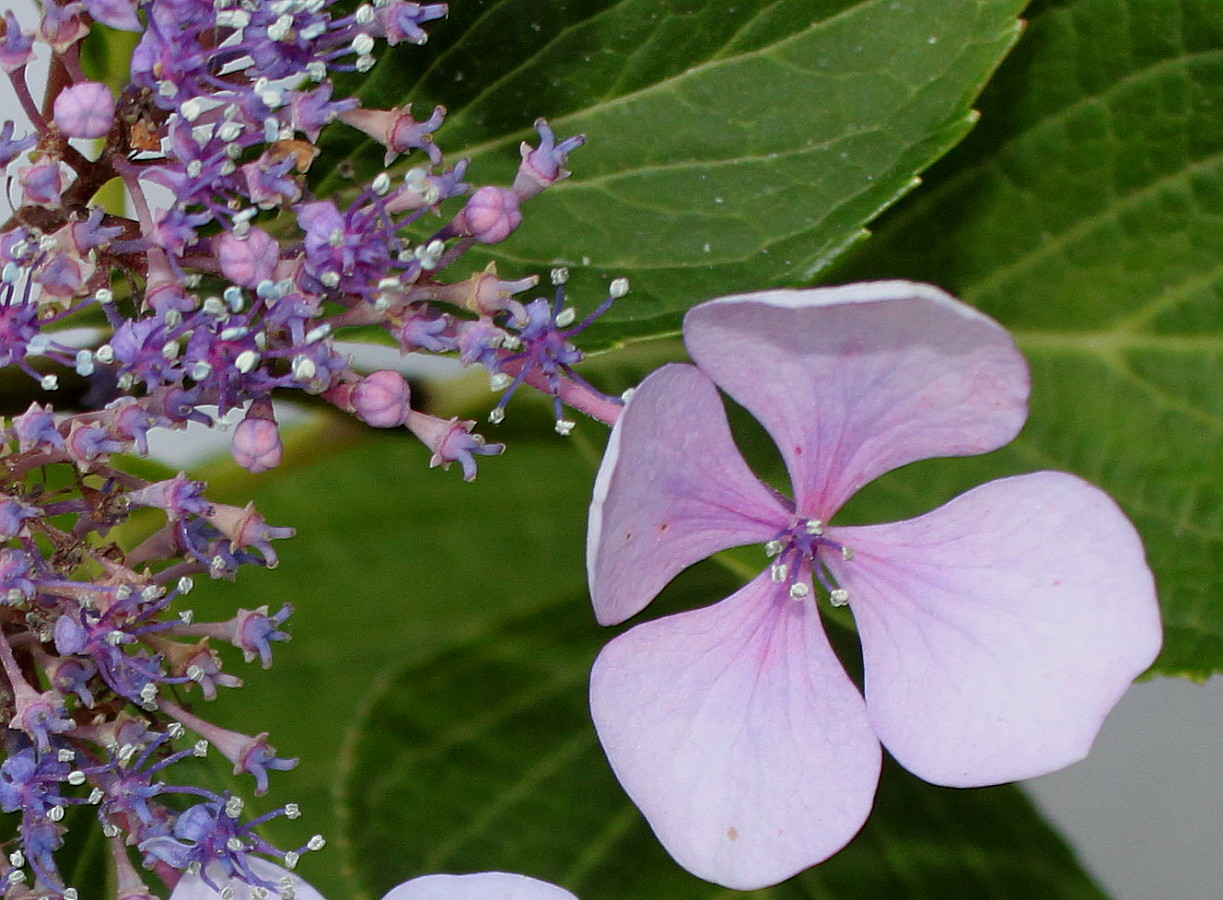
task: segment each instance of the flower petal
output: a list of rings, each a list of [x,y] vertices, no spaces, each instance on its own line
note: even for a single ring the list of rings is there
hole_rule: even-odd
[[[253,856],[247,858],[247,863],[254,874],[274,885],[291,885],[294,892],[294,900],[326,900],[320,893],[295,874],[269,861]],[[207,885],[199,875],[185,874],[170,895],[169,900],[219,900],[220,894]],[[238,879],[225,877],[220,871],[219,866],[214,863],[209,868],[209,876],[221,888],[229,887],[234,891],[232,900],[254,900],[253,888],[247,883]]]
[[[697,306],[685,317],[684,334],[690,356],[722,389],[756,416],[776,440],[789,468],[800,515],[827,520],[858,488],[882,473],[917,459],[983,453],[1006,444],[1018,433],[1026,416],[1027,366],[1005,330],[987,317],[930,285],[891,281],[803,291],[776,291],[727,297]]]
[[[1043,472],[990,482],[917,519],[879,526],[828,529],[829,536],[854,550],[853,560],[830,559],[827,564],[848,594],[862,640],[868,712],[882,742],[903,766],[929,782],[950,786],[980,786],[1031,777],[1064,767],[1086,755],[1102,721],[1133,680],[1151,664],[1161,645],[1161,627],[1153,582],[1138,534],[1109,497],[1089,484],[1065,473]]]
[[[385,895],[384,900],[578,900],[573,894],[554,885],[522,875],[498,872],[487,872],[462,875],[439,874],[420,877],[398,886]]]
[[[595,484],[588,529],[587,560],[591,595],[599,623],[616,624],[641,611],[678,572],[722,549],[772,539],[790,518],[779,502],[750,471],[732,440],[723,405],[712,382],[693,366],[669,364],[644,380],[614,427]]]
[[[881,750],[867,719],[862,699],[832,651],[813,603],[797,603],[765,573],[719,604],[640,624],[608,643],[594,664],[591,686],[592,715],[603,747],[619,780],[675,861],[700,877],[734,889],[751,890],[774,884],[833,855],[853,837],[869,814],[880,769]]]

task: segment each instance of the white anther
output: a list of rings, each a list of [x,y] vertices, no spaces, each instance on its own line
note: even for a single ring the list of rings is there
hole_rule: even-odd
[[[46,817],[53,822],[58,822],[63,819],[65,812],[64,806],[54,806],[47,810]]]
[[[512,377],[505,373],[492,373],[489,380],[490,386],[490,391],[495,392],[501,392],[510,386],[513,381]]]
[[[105,797],[105,793],[99,788],[94,787],[87,798],[87,802],[93,805],[96,805],[102,802]]]
[[[830,592],[830,603],[835,607],[842,607],[847,605],[849,596],[848,591],[839,588]]]
[[[247,374],[254,370],[258,364],[260,359],[259,354],[251,350],[245,350],[236,357],[234,364],[235,368],[242,374]]]
[[[821,535],[824,531],[824,523],[820,520],[815,519],[807,521],[805,525],[804,529],[808,535]]]
[[[0,281],[10,284],[14,284],[19,280],[21,273],[20,267],[15,262],[7,262],[0,272]]]
[[[326,64],[318,60],[314,60],[307,64],[306,69],[306,74],[312,81],[319,82],[323,81],[327,75],[327,71]]]
[[[326,844],[326,842],[322,835],[316,834],[309,839],[306,846],[313,851],[320,851]]]
[[[79,770],[73,770],[68,774],[67,779],[68,783],[74,786],[79,786],[85,783],[86,779],[85,773]]]
[[[356,11],[354,15],[357,24],[364,25],[370,24],[374,18],[374,10],[372,6],[368,4],[362,4]]]
[[[292,819],[297,819],[301,814],[299,805],[295,803],[287,803],[284,808],[284,813],[287,818]]]
[[[765,552],[767,557],[771,558],[778,555],[783,550],[783,543],[779,540],[771,540],[765,544]]]
[[[181,351],[181,347],[177,341],[168,341],[163,345],[161,353],[163,357],[168,361],[176,359]]]
[[[371,183],[371,190],[378,196],[384,196],[390,191],[391,185],[391,181],[389,175],[385,172],[381,172],[375,177]]]
[[[232,886],[226,886],[221,889],[220,894],[221,900],[234,900],[235,892]],[[235,852],[241,849],[241,841],[235,838],[231,838],[227,843],[228,848]],[[236,842],[238,846],[230,846]]]
[[[187,122],[192,123],[196,121],[203,112],[203,107],[200,101],[196,97],[186,101],[180,105],[179,111],[182,116]]]
[[[522,342],[517,336],[506,333],[501,337],[501,345],[506,349],[512,352],[520,350],[522,346]]]
[[[576,319],[576,309],[569,307],[562,310],[555,318],[555,323],[558,328],[565,328],[572,324]]]
[[[632,398],[636,392],[636,388],[629,388],[621,393],[620,398],[626,405]]]
[[[118,646],[119,644],[127,642],[128,636],[123,632],[119,630],[110,630],[105,637],[106,642],[112,646]]]
[[[298,381],[309,381],[313,379],[317,373],[317,366],[310,358],[303,356],[295,357],[292,367],[294,379]]]
[[[782,564],[777,564],[772,566],[770,572],[771,580],[776,583],[781,583],[785,581],[789,573],[788,565]]]
[[[156,699],[158,691],[156,684],[152,682],[150,682],[143,686],[139,693],[140,698],[146,702],[151,702]]]
[[[50,336],[40,333],[33,336],[27,343],[26,350],[27,354],[36,355],[42,354],[50,348],[52,342]]]
[[[207,740],[202,740],[202,739],[195,742],[192,749],[193,755],[197,757],[206,757],[209,749],[209,744]]]
[[[626,295],[630,290],[630,284],[627,278],[622,277],[613,280],[609,286],[609,295],[614,299],[618,299]]]
[[[110,838],[116,838],[120,833],[119,827],[109,822],[102,825],[102,832],[105,837]]]
[[[95,298],[99,303],[106,305],[114,302],[114,295],[112,290],[103,288],[96,291]]]
[[[316,343],[329,335],[332,330],[332,326],[328,323],[324,323],[314,328],[305,335],[305,343]]]
[[[198,683],[202,683],[205,679],[205,672],[197,665],[191,665],[186,670],[185,675],[191,680]]]
[[[340,283],[340,274],[330,270],[323,273],[320,277],[320,281],[327,287],[334,288]]]
[[[181,324],[183,319],[182,312],[177,309],[168,309],[163,315],[163,319],[167,327],[174,328]]]
[[[797,582],[789,587],[789,594],[792,599],[796,601],[800,601],[806,598],[809,594],[810,590],[807,584],[803,582]]]
[[[492,424],[497,425],[504,421],[505,413],[503,409],[499,407],[490,410],[488,417],[488,421]]]
[[[250,23],[250,15],[246,11],[239,9],[227,10],[217,12],[215,19],[218,26],[239,29],[245,28]]]
[[[217,138],[225,143],[230,143],[237,139],[242,133],[243,127],[240,123],[233,121],[224,121],[217,129]]]
[[[192,578],[188,576],[183,576],[178,580],[176,589],[181,594],[185,594],[190,593],[194,586],[194,582]]]
[[[74,888],[69,887],[64,889],[62,893],[63,900],[79,900],[79,896],[77,890]]]
[[[226,845],[227,849],[236,852],[242,850],[243,846],[241,839],[236,836],[232,836],[227,840]]]
[[[559,419],[555,423],[555,429],[558,434],[562,436],[569,436],[576,424],[573,420]]]
[[[556,286],[562,285],[568,282],[570,275],[569,269],[565,267],[558,267],[550,270],[550,279],[552,284]]]
[[[300,855],[294,851],[289,851],[284,854],[283,861],[285,868],[291,870],[295,869],[300,859]]]
[[[74,761],[77,753],[73,750],[68,748],[61,748],[57,750],[56,757],[58,762],[65,763]]]
[[[167,735],[172,739],[180,739],[185,733],[186,729],[181,723],[175,722],[171,722],[168,726],[166,730]]]
[[[272,118],[264,119],[263,128],[263,139],[265,143],[273,143],[279,138],[280,126],[277,120]],[[276,103],[269,103],[264,99],[265,104],[271,108],[275,107]],[[262,99],[267,96],[272,92],[264,92]],[[272,95],[278,100],[279,95]]]
[[[205,299],[201,307],[203,312],[207,315],[215,318],[219,318],[227,315],[227,309],[220,297],[213,296]]]
[[[7,876],[11,884],[15,885],[24,884],[27,879],[26,873],[22,870],[17,870],[7,874]]]
[[[188,162],[185,171],[189,178],[198,178],[202,173],[203,166],[202,161],[195,159]]]
[[[273,40],[280,41],[285,40],[291,36],[293,24],[293,17],[287,13],[282,15],[271,25],[267,29],[267,36]]]
[[[244,802],[240,797],[232,796],[226,801],[225,812],[227,816],[234,819],[238,818],[242,814],[244,807]]]
[[[179,618],[182,623],[189,625],[193,622],[195,614],[193,610],[184,610],[179,613]]]
[[[87,377],[93,374],[95,370],[94,361],[92,352],[86,349],[78,350],[75,359],[75,371],[82,377]]]
[[[326,23],[320,21],[315,21],[302,28],[299,32],[304,41],[314,41],[325,33],[327,29]]]
[[[59,385],[57,376],[53,374],[44,375],[40,380],[40,387],[46,391],[53,391],[57,389]]]
[[[211,373],[213,369],[212,365],[206,361],[201,360],[194,364],[190,374],[192,379],[198,382],[207,379]]]
[[[842,558],[846,561],[851,561],[854,557],[854,551],[849,547],[841,547],[841,552]]]
[[[351,42],[352,51],[359,55],[368,55],[373,49],[375,45],[374,40],[369,34],[364,33],[360,33]]]

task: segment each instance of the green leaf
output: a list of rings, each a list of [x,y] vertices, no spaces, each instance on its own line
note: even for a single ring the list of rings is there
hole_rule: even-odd
[[[1223,411],[1223,80],[1223,5],[1185,0],[1073,0],[1034,6],[1028,33],[981,99],[982,125],[931,174],[927,186],[885,220],[877,235],[837,279],[900,276],[932,281],[956,292],[1012,328],[1033,369],[1032,418],[1021,437],[978,476],[1036,468],[1069,469],[1108,489],[1140,527],[1158,581],[1165,619],[1166,644],[1154,671],[1196,677],[1223,670],[1223,486],[1220,482]],[[927,482],[901,476],[890,482],[900,492],[920,492]]]
[[[971,125],[972,99],[1017,37],[1020,0],[741,0],[733,4],[700,0],[609,0],[566,4],[550,0],[485,0],[452,6],[450,20],[434,27],[428,48],[400,47],[359,88],[365,106],[386,107],[413,101],[420,115],[439,102],[451,111],[437,138],[444,149],[470,156],[469,181],[509,183],[517,166],[519,142],[534,138],[531,120],[545,115],[561,136],[583,132],[589,142],[570,159],[575,175],[529,203],[524,226],[509,240],[486,251],[507,272],[520,274],[562,263],[573,267],[572,291],[580,307],[591,308],[605,295],[607,279],[626,274],[635,288],[596,328],[596,341],[671,330],[687,306],[712,296],[810,280],[863,235],[862,227],[916,183],[915,175],[957,143]],[[367,145],[354,151],[351,130],[332,130],[330,160],[342,155],[361,165],[381,158]],[[339,175],[325,178],[316,190],[322,196],[343,184]]]
[[[579,459],[575,442],[551,435],[550,421],[520,407],[500,431],[531,424],[542,439],[513,436],[505,456],[483,460],[477,481],[464,484],[457,470],[428,469],[428,452],[405,431],[389,434],[334,422],[307,438],[316,450],[309,464],[286,464],[271,477],[212,482],[209,497],[243,504],[251,499],[270,524],[295,526],[298,535],[275,545],[281,561],[278,570],[242,572],[236,584],[198,580],[190,599],[198,620],[225,620],[240,607],[293,603],[296,610],[287,623],[293,641],[275,646],[275,663],[267,673],[229,653],[224,669],[247,680],[241,691],[224,691],[213,704],[196,703],[198,714],[225,727],[253,734],[267,731],[279,755],[301,759],[295,771],[272,774],[270,795],[248,805],[253,816],[293,801],[302,805],[300,820],[276,819],[266,827],[267,837],[283,849],[295,849],[320,832],[334,844],[322,853],[304,855],[298,871],[329,898],[352,896],[334,841],[339,831],[332,794],[337,758],[353,720],[379,683],[406,663],[496,628],[497,623],[583,589],[582,535],[594,466]],[[235,780],[238,790],[250,801],[252,780],[244,775]],[[429,834],[404,834],[396,845],[430,840]],[[601,442],[605,428],[590,425]]]
[[[615,781],[598,746],[587,710],[587,677],[592,659],[609,634],[593,625],[584,595],[576,594],[475,642],[457,642],[435,655],[404,666],[381,683],[345,760],[347,770],[342,797],[346,837],[363,897],[371,898],[406,879],[430,871],[516,870],[563,884],[584,900],[708,900],[741,896],[790,900],[801,898],[1101,898],[1100,892],[1075,863],[1069,851],[1014,787],[959,791],[926,785],[889,763],[885,770],[874,816],[849,848],[828,862],[776,888],[741,894],[694,879],[669,859]],[[704,603],[730,589],[724,572],[708,567],[685,577],[681,594]]]

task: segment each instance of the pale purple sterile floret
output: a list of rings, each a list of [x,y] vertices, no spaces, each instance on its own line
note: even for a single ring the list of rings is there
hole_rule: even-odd
[[[502,872],[483,872],[461,875],[443,874],[418,877],[391,889],[381,900],[578,900],[573,894],[557,886],[527,876]],[[267,882],[291,889],[294,900],[327,900],[318,891],[294,874],[264,860],[251,859],[252,872]],[[178,884],[168,900],[216,900],[217,894],[200,875],[187,875]],[[255,900],[249,886],[237,880],[220,877],[219,871],[206,871],[205,875],[219,887],[227,887],[233,890],[233,900]]]
[[[115,99],[109,87],[105,83],[85,81],[69,86],[59,93],[53,104],[53,117],[55,123],[66,136],[74,138],[99,138],[105,136],[114,125]]]
[[[599,736],[620,781],[676,860],[702,878],[744,891],[773,884],[829,857],[853,837],[870,812],[884,747],[909,771],[935,784],[964,787],[1001,783],[1053,771],[1084,757],[1107,712],[1158,653],[1162,637],[1153,583],[1136,530],[1106,494],[1069,473],[1039,472],[990,482],[919,518],[878,526],[835,526],[830,521],[856,490],[887,471],[924,458],[986,453],[1013,440],[1026,418],[1027,367],[1005,330],[985,316],[926,284],[884,282],[828,289],[747,294],[705,303],[687,313],[683,334],[695,366],[667,365],[642,382],[617,423],[597,478],[588,534],[588,570],[597,618],[608,625],[638,614],[675,575],[691,564],[728,547],[760,543],[771,560],[758,577],[718,604],[641,624],[608,643],[593,667],[590,706]],[[754,415],[776,441],[789,472],[794,500],[786,500],[757,479],[734,446],[718,388]],[[862,642],[865,699],[832,653],[817,606],[820,598],[851,608]]]

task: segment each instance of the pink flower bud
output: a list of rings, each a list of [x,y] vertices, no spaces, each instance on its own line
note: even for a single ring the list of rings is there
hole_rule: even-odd
[[[234,430],[231,449],[232,454],[238,465],[253,473],[262,473],[278,466],[282,459],[283,447],[276,422],[270,418],[248,415]]]
[[[65,136],[76,138],[100,138],[109,133],[114,122],[115,100],[108,86],[100,82],[83,82],[65,88],[55,99],[53,109],[54,122]]]
[[[253,228],[242,238],[228,231],[218,239],[218,256],[222,273],[235,284],[253,289],[261,282],[271,278],[279,261],[279,247],[276,241],[266,232],[258,228]]]
[[[510,190],[493,186],[486,186],[478,189],[472,196],[458,218],[455,225],[479,242],[489,244],[500,242],[509,236],[523,220],[517,196]]]
[[[399,373],[387,370],[380,370],[366,377],[352,391],[350,399],[354,413],[367,424],[381,428],[392,428],[403,424],[409,412],[410,393],[408,384]]]

